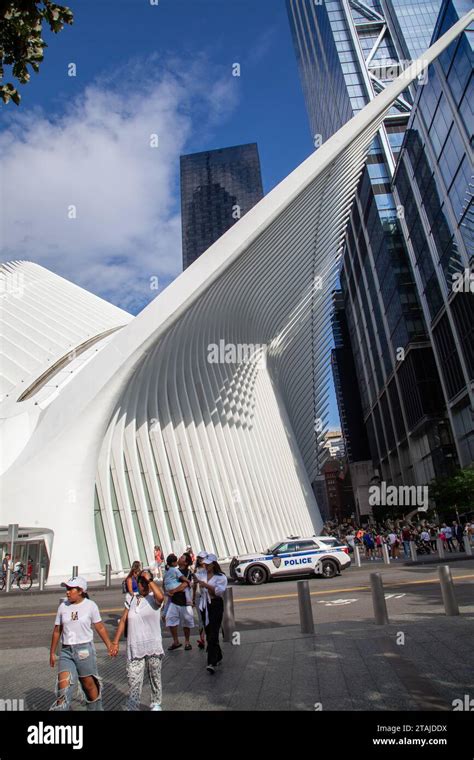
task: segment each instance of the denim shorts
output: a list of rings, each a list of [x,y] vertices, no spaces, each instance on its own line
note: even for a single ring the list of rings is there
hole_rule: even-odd
[[[63,645],[59,657],[58,668],[58,672],[66,671],[71,672],[76,671],[80,678],[93,675],[98,676],[96,652],[93,642],[88,643],[73,645]]]

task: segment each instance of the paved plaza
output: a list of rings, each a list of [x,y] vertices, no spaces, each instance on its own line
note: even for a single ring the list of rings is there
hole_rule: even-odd
[[[389,626],[375,626],[367,568],[355,569],[327,582],[310,581],[316,635],[301,635],[295,582],[281,582],[258,587],[234,587],[236,642],[223,644],[224,664],[212,677],[205,671],[206,655],[194,645],[193,650],[166,653],[163,668],[163,709],[168,710],[392,710],[453,710],[453,700],[474,697],[474,563],[467,561],[451,564],[461,615],[454,617],[445,616],[435,567],[375,567],[383,574],[390,619]],[[42,595],[9,597],[10,610],[5,614],[6,597],[1,598],[0,631],[0,680],[4,689],[3,698],[23,699],[27,710],[47,710],[54,699],[55,672],[49,667],[49,643],[58,593],[52,592]],[[108,656],[102,643],[96,642],[100,673],[104,680],[104,703],[107,710],[122,710],[126,697],[125,642],[116,660]],[[123,599],[119,589],[90,591],[99,605],[110,636],[115,631]],[[144,687],[141,709],[146,710],[149,703],[149,687]],[[164,631],[164,646],[170,645],[169,633]],[[77,698],[72,708],[84,710]]]

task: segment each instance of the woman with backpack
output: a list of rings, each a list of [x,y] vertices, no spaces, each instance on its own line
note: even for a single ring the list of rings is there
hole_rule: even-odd
[[[137,578],[140,573],[141,569],[141,563],[138,561],[134,561],[128,574],[123,585],[123,590],[131,597],[138,594],[138,587]]]

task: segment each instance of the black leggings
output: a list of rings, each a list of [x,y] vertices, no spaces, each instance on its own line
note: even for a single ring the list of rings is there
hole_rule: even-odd
[[[208,606],[208,615],[209,623],[205,628],[207,644],[208,665],[215,665],[222,660],[222,652],[219,643],[219,634],[223,618],[224,606],[222,597],[214,597]]]

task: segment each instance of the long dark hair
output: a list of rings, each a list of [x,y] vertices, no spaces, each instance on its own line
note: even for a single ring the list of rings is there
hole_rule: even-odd
[[[211,563],[211,565],[213,570],[213,574],[216,575],[222,575],[224,574],[218,562],[216,561],[215,561]]]
[[[127,578],[130,578],[138,569],[138,572],[141,568],[141,564],[140,561],[134,561],[128,574]]]

